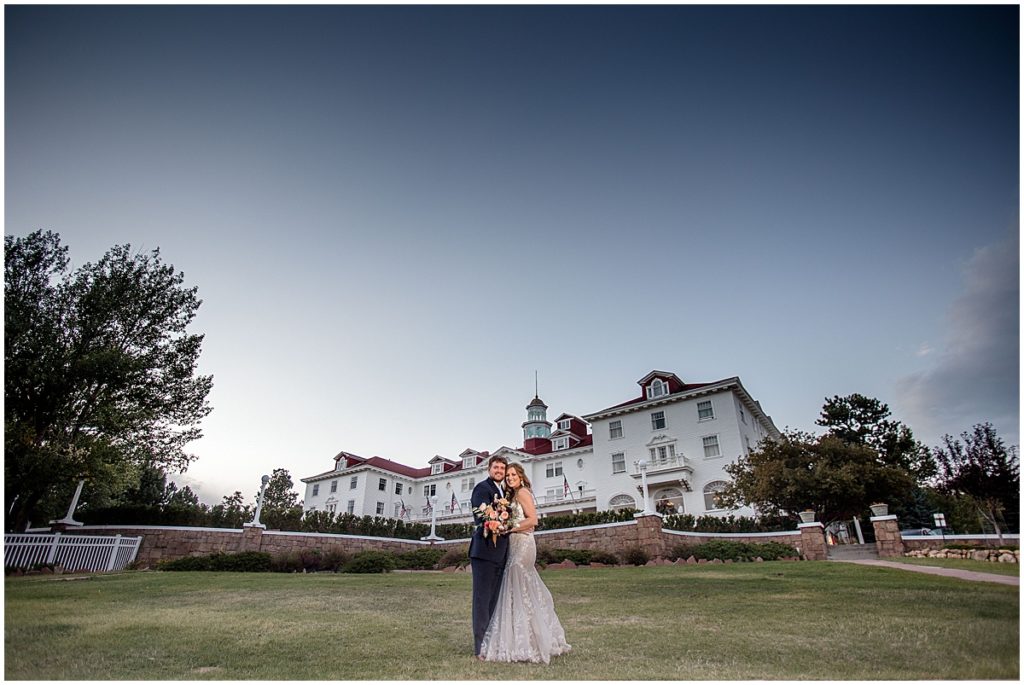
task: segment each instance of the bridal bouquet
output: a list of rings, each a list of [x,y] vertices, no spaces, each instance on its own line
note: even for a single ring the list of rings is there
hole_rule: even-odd
[[[474,514],[483,520],[485,540],[489,536],[496,547],[498,535],[508,529],[510,514],[508,510],[509,503],[507,499],[495,497],[492,504],[483,503],[474,510]]]

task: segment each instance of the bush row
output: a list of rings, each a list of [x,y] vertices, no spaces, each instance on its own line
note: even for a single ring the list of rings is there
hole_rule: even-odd
[[[792,546],[778,542],[756,543],[722,540],[714,540],[697,544],[682,544],[674,546],[668,554],[669,560],[686,559],[692,556],[696,559],[712,560],[716,559],[738,561],[752,561],[759,556],[762,560],[769,561],[790,557],[799,557],[799,552]]]
[[[780,516],[755,518],[742,516],[715,517],[707,515],[696,517],[690,514],[677,514],[664,517],[662,527],[666,529],[693,532],[743,533],[793,531],[796,526],[796,522],[788,518]]]

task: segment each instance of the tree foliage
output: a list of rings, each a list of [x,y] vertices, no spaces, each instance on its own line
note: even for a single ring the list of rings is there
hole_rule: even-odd
[[[1020,484],[1019,471],[1019,459],[1016,448],[1006,446],[990,423],[976,424],[971,431],[961,433],[962,442],[947,434],[943,439],[943,444],[933,449],[939,466],[939,490],[947,494],[966,498],[996,531],[1006,530],[1008,520],[1012,529],[1019,513]]]
[[[898,421],[890,420],[891,413],[888,406],[877,399],[855,393],[844,397],[836,396],[826,400],[816,424],[827,428],[827,434],[853,445],[864,445],[874,450],[882,463],[903,468],[911,472],[918,480],[923,481],[934,475],[936,468],[928,449],[914,438],[911,429]]]
[[[184,276],[162,261],[158,249],[148,254],[133,253],[129,245],[113,246],[100,260],[68,273],[67,249],[55,233],[38,231],[23,238],[5,236],[5,494],[9,516],[7,528],[22,528],[30,516],[47,515],[47,498],[66,495],[80,478],[119,491],[132,484],[127,474],[138,476],[136,468],[146,464],[183,471],[194,458],[184,447],[202,435],[198,424],[210,411],[207,401],[213,378],[196,374],[202,336],[186,332],[201,303],[196,288],[184,287]]]
[[[787,431],[779,441],[764,440],[751,453],[725,468],[733,480],[720,495],[723,505],[729,507],[745,504],[755,506],[762,515],[774,516],[787,515],[795,519],[799,511],[810,509],[817,513],[817,519],[824,523],[852,518],[859,515],[872,502],[905,496],[915,480],[904,468],[882,462],[876,451],[867,445],[850,443],[833,435],[818,436],[798,431]]]
[[[295,490],[293,481],[287,469],[280,468],[274,470],[264,491],[263,507],[261,511],[261,522],[273,529],[285,529],[294,528],[298,526],[303,514],[302,505]]]

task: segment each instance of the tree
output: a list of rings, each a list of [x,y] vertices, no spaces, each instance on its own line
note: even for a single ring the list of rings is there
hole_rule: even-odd
[[[288,469],[275,469],[264,491],[263,507],[261,511],[261,522],[271,528],[282,528],[289,524],[297,525],[302,516],[302,507]]]
[[[56,496],[62,498],[64,507],[77,480],[119,489],[132,485],[125,476],[144,464],[183,471],[195,457],[185,452],[185,446],[202,435],[198,424],[210,411],[207,401],[213,378],[195,373],[203,336],[185,332],[200,306],[196,288],[183,287],[184,275],[162,262],[158,249],[148,254],[133,254],[129,245],[114,246],[99,260],[68,274],[67,250],[55,233],[37,231],[24,238],[5,236],[5,494],[8,510],[7,529],[23,529],[30,517],[52,515]]]
[[[731,507],[743,504],[755,506],[761,514],[772,516],[783,514],[795,519],[799,510],[814,509],[818,520],[826,524],[859,516],[870,503],[905,496],[913,485],[913,478],[905,469],[880,462],[876,451],[865,445],[851,443],[832,435],[819,437],[799,431],[787,431],[778,442],[767,438],[745,457],[724,468],[734,480],[720,495],[724,506]]]
[[[245,523],[252,520],[253,508],[243,504],[243,497],[240,491],[235,491],[232,495],[224,496],[222,503],[214,506],[211,511],[212,523],[215,527],[240,528]]]
[[[943,492],[967,498],[980,515],[999,533],[1006,529],[1008,520],[1015,521],[1019,511],[1020,484],[1019,471],[1019,458],[1016,447],[1007,447],[989,422],[974,425],[971,432],[961,432],[962,442],[947,434],[943,438],[943,444],[933,449],[939,466],[939,489]]]
[[[912,431],[901,422],[888,419],[891,414],[888,406],[877,399],[855,393],[844,397],[836,396],[826,400],[816,424],[826,428],[828,434],[853,445],[865,445],[876,451],[882,463],[907,469],[921,482],[935,475],[936,467],[934,461],[926,447],[914,439]]]

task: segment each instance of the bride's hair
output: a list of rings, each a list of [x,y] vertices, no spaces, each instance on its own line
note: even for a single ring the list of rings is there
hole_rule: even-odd
[[[506,484],[507,482],[507,475],[508,471],[514,470],[521,480],[520,486],[516,488],[510,488],[512,491],[511,495],[513,498],[519,489],[525,488],[530,489],[532,485],[526,474],[523,466],[518,463],[509,463],[506,469]]]

